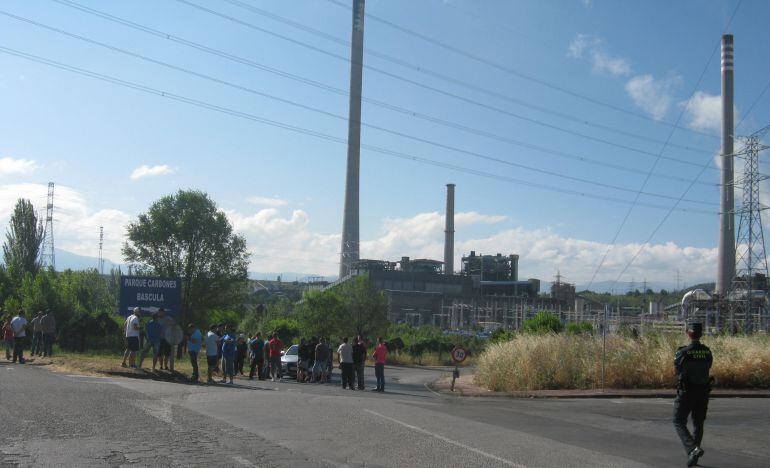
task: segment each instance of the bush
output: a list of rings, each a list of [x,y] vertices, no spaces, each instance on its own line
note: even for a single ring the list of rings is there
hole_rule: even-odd
[[[499,328],[492,333],[489,339],[489,343],[497,343],[509,341],[515,338],[516,334],[514,331],[501,328]]]
[[[539,311],[534,318],[525,320],[523,327],[525,332],[538,334],[549,333],[557,333],[564,329],[559,317],[552,313],[547,311]]]
[[[566,328],[566,332],[571,335],[592,335],[594,331],[593,326],[590,322],[582,321],[577,323],[573,322],[567,324]]]
[[[62,349],[82,352],[88,350],[110,350],[116,352],[122,351],[124,347],[122,336],[122,325],[118,323],[119,318],[112,314],[104,313],[93,315],[83,312],[78,312],[58,330],[59,344]]]

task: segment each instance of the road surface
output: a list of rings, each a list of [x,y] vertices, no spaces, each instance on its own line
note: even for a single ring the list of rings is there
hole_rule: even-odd
[[[683,466],[686,458],[671,424],[672,402],[664,399],[580,400],[557,400],[442,397],[433,393],[423,385],[443,374],[441,370],[386,368],[386,394],[345,390],[333,385],[236,381],[235,387],[180,384],[140,379],[89,377],[54,373],[39,367],[15,365],[0,362],[0,466],[180,466],[203,465],[232,466],[385,466],[389,467],[428,466],[507,466],[517,467],[588,466],[592,467]],[[770,405],[766,399],[720,399],[711,401],[702,465],[716,467],[770,466],[770,448],[766,442],[770,426]]]

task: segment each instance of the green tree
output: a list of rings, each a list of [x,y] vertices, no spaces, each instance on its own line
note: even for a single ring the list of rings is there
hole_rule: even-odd
[[[6,240],[3,246],[4,260],[11,276],[19,286],[25,274],[35,275],[40,268],[39,254],[44,234],[44,229],[42,223],[38,218],[31,201],[24,199],[19,199],[16,204],[7,229]]]
[[[344,299],[336,290],[332,289],[324,292],[312,292],[307,294],[303,303],[297,307],[296,313],[303,333],[308,336],[323,336],[327,337],[339,333],[340,322],[345,315],[345,309],[346,305]]]
[[[140,215],[136,221],[128,226],[128,239],[123,248],[124,260],[137,264],[140,272],[182,278],[181,318],[185,323],[194,313],[199,317],[208,310],[233,308],[241,303],[247,274],[248,256],[245,239],[235,233],[225,214],[218,210],[215,203],[204,192],[179,190],[176,194],[166,196],[153,203],[147,212]]]
[[[343,335],[361,335],[368,336],[382,333],[387,329],[388,323],[387,313],[388,309],[388,299],[381,290],[377,290],[366,275],[361,275],[343,284],[340,293],[344,300],[345,306],[342,311],[342,316],[338,326]]]
[[[365,274],[349,280],[338,287],[321,292],[310,293],[306,296],[302,306],[297,309],[296,314],[303,332],[309,335],[323,336],[350,337],[358,335],[373,337],[386,331],[389,323],[387,318],[388,302],[383,292],[376,289]]]
[[[558,333],[564,328],[559,318],[553,313],[546,311],[539,311],[534,318],[525,320],[523,327],[524,331],[531,333]]]

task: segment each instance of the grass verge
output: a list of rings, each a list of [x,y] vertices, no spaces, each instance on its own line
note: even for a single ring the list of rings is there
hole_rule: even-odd
[[[143,365],[144,371],[121,367],[122,354],[96,351],[82,353],[68,352],[55,352],[52,358],[35,357],[29,358],[27,362],[31,365],[45,366],[57,372],[68,373],[75,373],[89,375],[126,375],[134,373],[138,375],[152,371],[152,357],[146,359]],[[180,374],[188,376],[192,374],[192,367],[187,356],[175,361],[175,374],[165,371],[157,371],[158,376],[166,376],[171,380]],[[199,367],[205,374],[205,356],[202,361],[199,356]]]

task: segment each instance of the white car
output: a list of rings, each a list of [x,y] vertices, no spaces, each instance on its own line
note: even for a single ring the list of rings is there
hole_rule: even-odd
[[[291,345],[285,352],[282,352],[281,361],[281,367],[282,375],[286,376],[290,376],[296,379],[298,367],[298,345]]]

